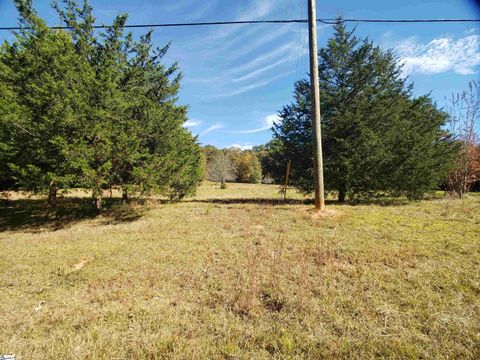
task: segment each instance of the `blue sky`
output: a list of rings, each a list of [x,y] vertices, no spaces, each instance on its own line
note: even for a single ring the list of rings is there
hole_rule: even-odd
[[[294,82],[306,76],[308,69],[308,35],[306,25],[300,24],[274,25],[237,25],[233,26],[155,29],[154,41],[160,46],[172,40],[172,46],[165,62],[178,61],[184,76],[180,98],[180,103],[189,105],[189,119],[187,126],[194,134],[198,134],[201,143],[223,147],[238,146],[244,148],[267,142],[271,137],[270,127],[281,107],[291,102]],[[441,107],[445,104],[444,96],[465,89],[469,80],[479,80],[480,60],[480,30],[475,23],[453,24],[361,24],[356,27],[359,36],[369,38],[387,48],[394,48],[404,65],[405,73],[415,84],[415,94],[431,93]],[[306,18],[308,0],[136,0],[119,0],[115,1],[91,0],[98,23],[109,24],[118,12],[129,13],[129,24],[172,22]],[[479,6],[472,0],[437,0],[425,1],[413,0],[391,1],[367,0],[320,0],[318,4],[318,17],[329,18],[338,16],[358,18],[480,18]],[[0,0],[0,26],[16,26],[17,15],[11,0]],[[49,25],[60,25],[58,18],[49,5],[49,0],[34,0],[35,7]],[[332,27],[319,24],[319,46],[324,45],[331,34]],[[0,34],[0,41],[11,37],[6,31]],[[147,30],[143,29],[133,31],[138,36]]]

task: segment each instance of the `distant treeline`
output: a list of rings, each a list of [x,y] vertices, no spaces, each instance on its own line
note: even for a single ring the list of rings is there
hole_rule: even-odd
[[[203,149],[205,161],[205,179],[219,182],[223,185],[227,182],[256,183],[261,183],[264,179],[258,151],[254,150],[242,150],[238,148],[220,149],[210,145],[206,145]]]

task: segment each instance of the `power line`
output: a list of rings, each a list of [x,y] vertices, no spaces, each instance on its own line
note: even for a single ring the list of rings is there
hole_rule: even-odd
[[[298,48],[298,55],[296,61],[296,65],[295,78],[299,78],[301,62],[303,61],[303,52],[304,48],[303,43],[303,27],[301,27],[299,32],[298,33],[298,44],[301,44]],[[300,18],[304,18],[304,11],[305,9],[302,3],[302,0],[297,0],[295,3],[297,6],[299,10],[299,14]]]
[[[182,23],[169,23],[147,24],[139,24],[125,25],[125,28],[146,28],[169,27],[182,27],[205,26],[231,25],[254,24],[282,24],[297,23],[304,24],[308,23],[308,19],[285,19],[283,20],[257,20],[235,21],[196,22]],[[352,22],[361,23],[461,23],[480,22],[480,19],[357,19],[353,18],[341,19],[335,19],[317,19],[317,22],[329,25]],[[22,27],[15,26],[17,27],[0,27],[0,30],[6,31],[21,30]],[[50,26],[51,29],[67,30],[73,28],[70,26]],[[109,27],[109,25],[94,25],[93,29],[104,29]]]
[[[317,21],[326,24],[333,24],[350,22],[369,23],[437,23],[460,22],[480,22],[480,19],[356,19],[352,18],[352,19],[346,18],[348,19],[317,19]]]

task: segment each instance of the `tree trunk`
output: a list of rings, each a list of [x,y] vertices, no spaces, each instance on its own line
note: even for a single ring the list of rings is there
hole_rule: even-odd
[[[56,207],[57,201],[57,188],[55,184],[51,184],[49,190],[48,199],[48,203],[50,207]]]
[[[98,191],[95,191],[92,196],[92,200],[93,210],[97,213],[101,211],[102,205],[102,196],[101,191],[97,192]]]
[[[127,203],[129,200],[128,192],[127,189],[123,189],[122,196],[122,201],[123,203]]]
[[[342,184],[339,188],[339,194],[338,199],[339,203],[345,203],[346,191],[346,186]]]

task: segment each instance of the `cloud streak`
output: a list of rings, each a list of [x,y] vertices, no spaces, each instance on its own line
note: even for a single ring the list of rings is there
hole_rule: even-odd
[[[266,86],[267,85],[279,79],[294,73],[294,71],[290,71],[290,72],[283,73],[265,80],[260,81],[247,85],[239,87],[236,89],[232,91],[228,92],[224,92],[216,94],[215,97],[226,97],[238,95],[245,93],[251,90]]]
[[[231,80],[234,82],[239,82],[247,80],[254,78],[263,73],[278,66],[290,61],[293,60],[294,56],[293,55],[289,55],[273,63],[258,69],[251,72],[238,78],[235,78]]]
[[[303,55],[308,50],[299,48],[294,42],[290,42],[280,47],[274,49],[255,58],[244,64],[238,66],[226,72],[221,76],[216,76],[205,78],[190,78],[189,81],[197,83],[222,85],[224,86],[232,83],[241,82],[254,79],[265,72],[281,65],[295,60],[299,55]]]
[[[187,120],[183,125],[183,127],[187,128],[194,127],[198,126],[202,124],[202,121],[194,119],[190,119],[192,120]]]
[[[290,42],[280,47],[276,48],[269,52],[263,54],[244,64],[233,69],[231,73],[239,73],[247,71],[255,70],[263,64],[281,56],[283,57],[287,52],[289,56],[293,51],[298,49],[294,42]]]
[[[477,33],[460,38],[446,37],[436,38],[427,43],[422,43],[416,40],[414,37],[403,40],[395,46],[395,50],[399,57],[400,64],[403,64],[403,71],[405,75],[416,74],[438,74],[452,71],[461,75],[471,75],[476,73],[476,67],[480,65],[480,37]]]
[[[216,130],[223,129],[224,127],[225,126],[219,123],[216,123],[205,130],[198,135],[203,136],[204,136]]]
[[[229,58],[233,60],[236,60],[252,52],[257,49],[261,46],[271,42],[283,36],[289,35],[292,30],[292,25],[283,25],[278,28],[273,30],[269,29],[268,31],[262,32],[262,36],[259,36],[259,32],[257,28],[252,28],[252,35],[253,39],[251,39],[247,42],[243,41],[243,46],[239,47],[235,47],[235,50]],[[242,38],[238,38],[239,40],[243,40]]]
[[[261,127],[256,129],[246,130],[234,132],[232,133],[239,134],[252,134],[261,132],[272,129],[272,128],[274,124],[278,124],[281,120],[281,118],[277,115],[279,114],[270,114],[272,115],[268,115],[262,120],[263,126]]]

